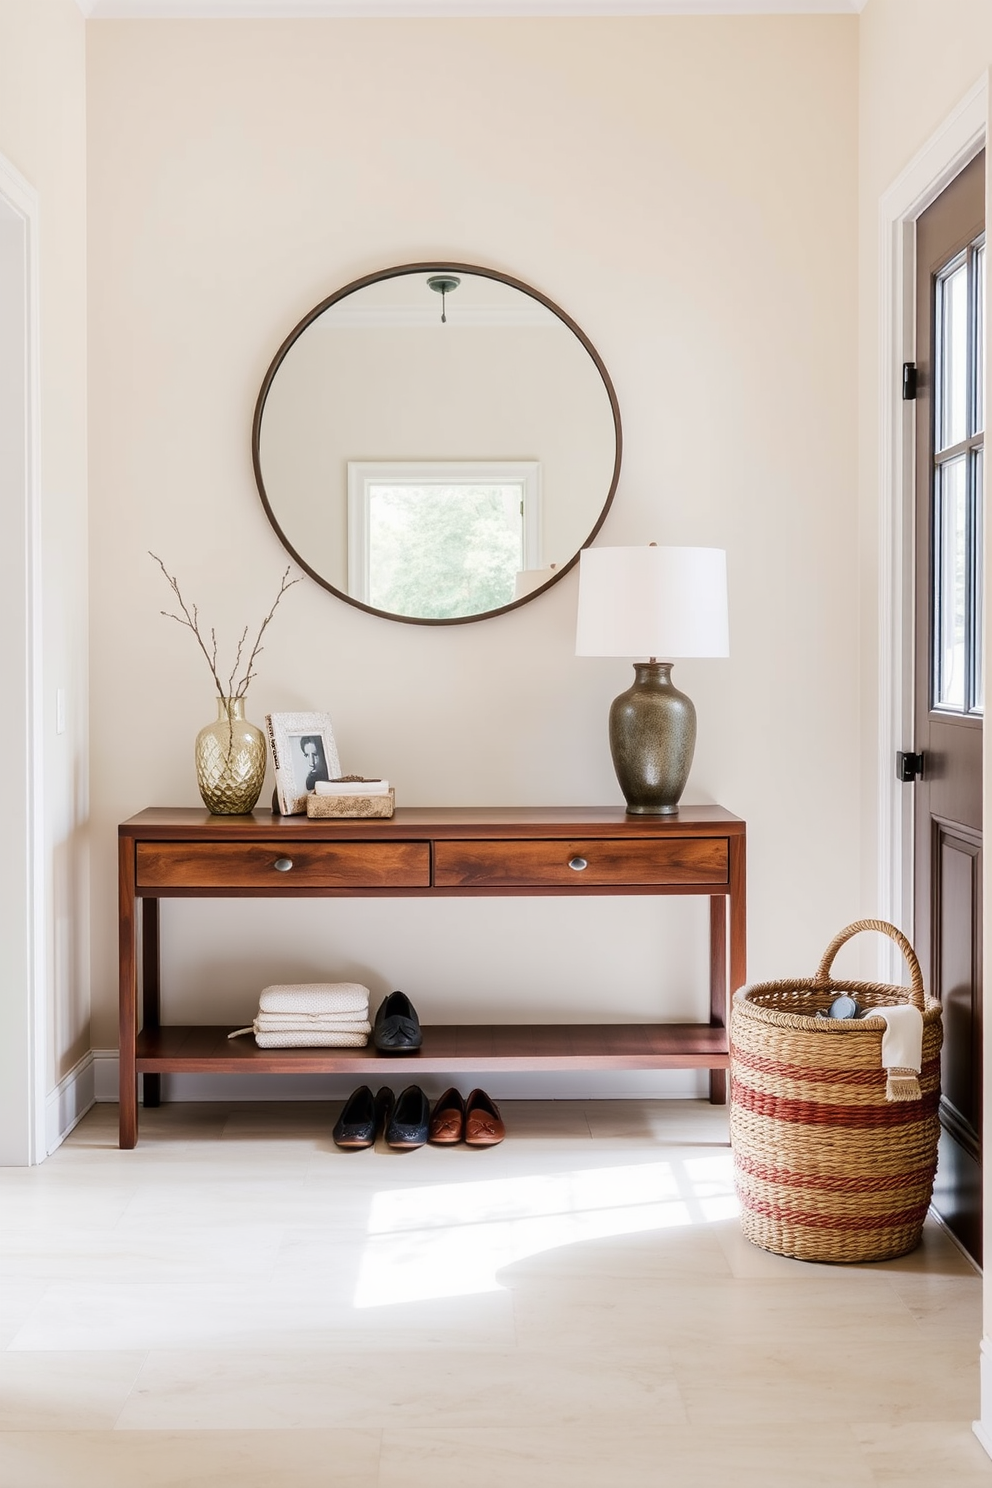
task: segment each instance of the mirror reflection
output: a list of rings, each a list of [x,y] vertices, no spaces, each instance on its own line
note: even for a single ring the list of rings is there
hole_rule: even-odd
[[[620,459],[620,418],[609,376],[589,341],[547,299],[525,286],[478,268],[441,264],[409,266],[369,277],[319,305],[290,336],[268,372],[256,409],[253,455],[262,501],[283,542],[314,578],[347,600],[397,619],[439,624],[473,620],[523,601],[565,572],[602,522],[615,489]]]

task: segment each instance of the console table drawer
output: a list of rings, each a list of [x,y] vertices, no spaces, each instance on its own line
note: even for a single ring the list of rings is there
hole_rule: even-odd
[[[136,881],[138,889],[182,889],[271,888],[273,892],[292,892],[304,888],[410,888],[430,886],[430,851],[428,842],[292,842],[280,844],[247,841],[235,843],[138,842],[137,846]]]
[[[728,843],[725,837],[663,841],[632,841],[628,839],[483,841],[442,840],[436,841],[434,882],[437,887],[534,887],[557,886],[574,889],[583,885],[710,885],[728,882]]]

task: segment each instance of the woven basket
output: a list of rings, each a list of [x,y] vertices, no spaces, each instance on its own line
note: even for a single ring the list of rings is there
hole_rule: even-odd
[[[810,1261],[851,1263],[892,1258],[910,1252],[919,1242],[932,1191],[937,1159],[941,1029],[940,1003],[925,994],[920,966],[909,942],[894,926],[879,920],[860,920],[840,932],[828,946],[814,978],[764,982],[737,991],[731,1008],[731,1139],[744,1235],[768,1251]],[[838,1020],[815,1017],[840,993],[850,993],[862,1007],[893,1006],[908,1001],[923,1013],[924,1025],[919,1100],[891,1100],[886,1097],[887,1076],[881,1063],[882,1019]],[[884,932],[900,946],[911,971],[912,987],[832,979],[831,966],[839,948],[863,929]]]

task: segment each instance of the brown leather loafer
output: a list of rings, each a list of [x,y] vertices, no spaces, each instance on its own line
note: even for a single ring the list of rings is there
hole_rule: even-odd
[[[465,1123],[465,1103],[457,1090],[451,1087],[438,1099],[431,1117],[429,1132],[429,1142],[438,1145],[451,1145],[459,1143],[463,1139]]]
[[[484,1091],[475,1088],[469,1095],[465,1104],[465,1133],[464,1138],[467,1145],[477,1147],[488,1147],[499,1143],[505,1138],[505,1127],[497,1107]]]

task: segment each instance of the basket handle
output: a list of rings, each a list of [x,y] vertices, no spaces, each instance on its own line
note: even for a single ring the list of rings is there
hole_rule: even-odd
[[[905,935],[893,925],[886,921],[875,919],[863,919],[849,925],[835,936],[824,952],[814,980],[817,986],[824,986],[829,982],[833,961],[840,948],[857,933],[868,930],[885,934],[897,944],[902,952],[911,973],[911,988],[905,989],[909,1002],[922,1013],[925,1009],[924,986],[923,976],[918,960],[911,944]]]

